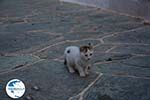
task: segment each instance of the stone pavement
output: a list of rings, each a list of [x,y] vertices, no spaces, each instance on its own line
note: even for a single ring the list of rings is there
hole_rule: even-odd
[[[150,25],[144,25],[142,19],[122,15],[108,11],[106,11],[96,8],[61,2],[57,0],[1,0],[0,3],[0,100],[12,100],[7,95],[5,91],[5,86],[10,79],[17,78],[22,80],[25,84],[27,89],[24,96],[18,100],[23,100],[28,96],[32,97],[33,100],[150,100]],[[90,76],[81,79],[77,74],[70,74],[63,64],[63,52],[66,46],[72,45],[76,45],[78,46],[87,44],[89,41],[95,46],[95,54],[93,60],[93,67]],[[32,89],[35,85],[41,89],[38,90]]]

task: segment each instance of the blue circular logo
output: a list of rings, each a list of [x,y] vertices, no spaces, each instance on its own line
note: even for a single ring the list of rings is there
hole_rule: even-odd
[[[8,96],[14,99],[17,99],[23,96],[25,92],[25,86],[23,82],[21,80],[17,79],[13,79],[9,81],[6,86],[6,92]]]

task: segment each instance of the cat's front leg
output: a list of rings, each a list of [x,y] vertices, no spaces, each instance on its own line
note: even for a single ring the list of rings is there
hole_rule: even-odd
[[[83,67],[78,64],[76,64],[76,69],[78,70],[80,77],[85,77],[86,75],[83,69]]]
[[[88,75],[89,75],[89,71],[91,67],[91,64],[90,64],[86,66],[85,69],[85,74]]]
[[[86,66],[85,69],[85,74],[88,75],[89,75],[89,66]]]

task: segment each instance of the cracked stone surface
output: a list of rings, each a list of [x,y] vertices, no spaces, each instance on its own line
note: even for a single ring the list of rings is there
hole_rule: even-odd
[[[39,58],[29,55],[18,55],[14,56],[0,56],[0,70],[1,74],[3,72],[5,72],[9,70],[16,69],[20,67],[22,67],[28,64],[31,64],[36,61],[41,60]]]
[[[49,99],[58,100],[65,100],[71,96],[75,94],[76,94],[84,89],[88,84],[94,80],[97,75],[93,73],[92,75],[87,78],[78,78],[80,77],[76,74],[70,74],[67,70],[63,64],[55,61],[49,60],[44,60],[46,61],[42,61],[30,66],[27,67],[29,68],[22,68],[22,69],[11,72],[1,75],[0,76],[1,81],[5,83],[6,85],[6,82],[15,77],[16,78],[21,79],[25,84],[27,88],[25,95],[25,96],[29,94],[32,95],[33,98],[37,100],[45,100]],[[9,100],[5,92],[2,92],[1,94],[1,98],[4,100]],[[38,85],[39,86],[41,90],[37,92],[32,89],[32,85],[33,87],[34,85]]]
[[[143,19],[127,16],[97,8],[73,4],[64,2],[57,0],[1,0],[0,3],[0,100],[12,100],[7,95],[5,91],[5,86],[10,79],[17,78],[24,82],[27,89],[24,96],[19,100],[23,100],[28,97],[32,97],[33,100],[105,100],[150,100],[150,33],[150,26],[143,23]],[[66,47],[72,45],[80,46],[88,44],[89,42],[93,44],[95,50],[93,60],[92,59],[93,64],[90,75],[85,78],[80,78],[78,74],[70,74],[67,69],[63,64],[63,52]],[[33,87],[39,88],[37,92]]]
[[[148,96],[150,92],[150,86],[149,88],[150,81],[146,79],[138,78],[133,78],[135,79],[128,77],[123,77],[109,76],[105,75],[93,86],[94,87],[90,89],[88,93],[87,92],[84,99],[87,100],[149,100],[149,98]],[[104,99],[104,97],[106,98],[107,96],[107,99]]]

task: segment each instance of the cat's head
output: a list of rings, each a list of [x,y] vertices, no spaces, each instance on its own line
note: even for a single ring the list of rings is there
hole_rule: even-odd
[[[93,47],[90,42],[89,44],[85,46],[81,46],[80,48],[81,56],[84,60],[90,60],[93,55]]]

